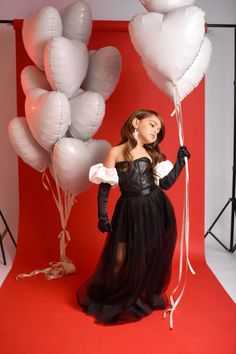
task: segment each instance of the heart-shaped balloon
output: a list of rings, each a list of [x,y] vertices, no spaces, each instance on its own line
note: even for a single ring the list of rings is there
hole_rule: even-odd
[[[88,63],[89,57],[87,48],[85,44],[81,42],[77,41],[72,41],[66,38],[62,37],[55,37],[48,41],[45,47],[44,54],[44,61],[46,76],[53,90],[57,90],[63,93],[68,97],[70,97],[77,91],[85,77],[87,72],[88,67]]]
[[[99,128],[102,123],[103,118],[105,113],[105,104],[104,99],[99,93],[90,91],[82,92],[78,95],[74,97],[69,100],[71,113],[71,121],[70,132],[72,136],[78,138],[82,140],[87,140],[91,138],[96,132]]]
[[[92,29],[92,15],[89,7],[87,3],[83,0],[79,0],[67,6],[63,11],[61,15],[63,27],[63,34],[66,38],[74,40],[78,40],[86,44],[88,44]]]
[[[111,147],[111,145],[105,140],[98,140],[92,139],[90,140],[85,142],[85,144],[87,147],[88,153],[90,158],[91,164],[92,165],[96,164],[100,162],[103,162],[108,151]]]
[[[38,68],[44,71],[44,48],[47,41],[56,36],[62,36],[62,25],[61,18],[59,12],[55,8],[51,7],[45,7],[38,12],[34,14],[30,17],[24,20],[23,25],[22,31],[23,43],[28,55]]]
[[[193,63],[181,78],[175,82],[175,86],[177,87],[179,99],[181,101],[199,84],[205,73],[209,65],[212,50],[211,43],[207,37],[205,37],[198,54]],[[158,88],[166,94],[174,101],[174,88],[172,82],[168,80],[155,71],[144,63],[143,64],[145,69],[149,77]]]
[[[65,190],[69,191],[71,194],[76,195],[86,190],[91,184],[88,179],[89,169],[93,164],[103,161],[106,154],[111,145],[107,142],[102,140],[84,142],[78,139],[72,138],[63,138],[55,144],[52,155],[53,167],[58,179],[60,186]]]
[[[16,117],[11,120],[8,127],[8,132],[9,138],[12,144],[14,149],[19,156],[25,163],[29,165],[33,168],[42,173],[47,167],[49,163],[50,159],[50,154],[46,151],[36,142],[31,133],[29,129],[25,117]]]
[[[154,70],[169,80],[173,82],[179,79],[183,75],[193,62],[198,53],[204,38],[205,31],[204,12],[196,6],[189,6],[176,9],[165,15],[157,13],[148,13],[140,15],[136,15],[129,24],[129,32],[134,46],[144,62]]]
[[[34,89],[27,95],[25,103],[25,107],[26,117],[29,127],[34,137],[41,146],[50,152],[55,142],[64,137],[67,130],[71,122],[70,115],[70,108],[68,100],[64,94],[60,92],[48,91],[41,89]]]
[[[24,68],[21,73],[21,83],[23,90],[26,96],[31,90],[32,90],[36,88],[41,88],[49,91],[51,89],[50,85],[47,80],[44,72],[39,69],[35,66],[33,65],[29,65]]]
[[[173,10],[183,6],[193,5],[195,1],[196,0],[140,0],[140,1],[146,9],[150,12],[167,13]]]
[[[103,47],[96,51],[91,51],[89,58],[89,65],[87,74],[84,82],[83,83],[83,89],[97,92],[101,94],[106,101],[109,98],[116,87],[117,83],[118,83],[121,70],[121,56],[119,51],[117,48],[109,46],[110,47]]]

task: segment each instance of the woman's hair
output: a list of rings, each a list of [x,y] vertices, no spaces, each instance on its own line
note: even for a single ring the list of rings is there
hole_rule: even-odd
[[[152,160],[152,170],[154,175],[154,168],[157,163],[161,161],[165,160],[166,156],[160,149],[159,145],[164,138],[165,134],[165,126],[163,120],[157,112],[150,110],[141,109],[132,113],[126,121],[122,127],[120,132],[122,140],[116,145],[120,145],[127,142],[127,145],[124,151],[124,155],[125,159],[129,162],[129,167],[133,159],[130,152],[134,149],[137,144],[137,140],[134,138],[133,134],[135,129],[132,123],[134,118],[137,118],[139,120],[150,117],[150,116],[155,115],[159,120],[161,124],[161,128],[158,134],[155,142],[149,144],[145,144],[144,147],[150,156]]]

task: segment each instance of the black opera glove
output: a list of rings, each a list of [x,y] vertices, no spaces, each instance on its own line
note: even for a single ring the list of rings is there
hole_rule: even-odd
[[[185,164],[185,157],[190,158],[190,154],[185,146],[181,146],[178,150],[177,157],[175,164],[171,171],[164,177],[159,180],[159,186],[163,189],[167,190],[168,189],[174,184],[178,177]]]
[[[108,217],[107,211],[107,207],[108,197],[111,186],[109,183],[102,183],[104,182],[100,183],[98,191],[98,229],[102,232],[112,232],[112,227]]]
[[[189,160],[190,157],[190,154],[186,147],[184,146],[180,146],[178,150],[177,157],[177,158],[184,159],[186,156]]]

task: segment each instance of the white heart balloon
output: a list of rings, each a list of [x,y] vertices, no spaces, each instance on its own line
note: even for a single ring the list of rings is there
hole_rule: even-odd
[[[205,30],[204,12],[200,9],[194,6],[190,6],[177,9],[165,15],[157,13],[148,13],[140,15],[136,15],[129,24],[129,32],[134,46],[144,62],[154,70],[171,81],[175,81],[179,79],[191,65],[197,55],[204,38]]]
[[[212,52],[212,46],[210,40],[206,37],[205,37],[198,54],[193,63],[183,76],[177,83],[178,91],[180,92],[181,98],[182,99],[187,96],[190,92],[194,90],[195,87],[197,87],[207,70],[210,63],[210,60]]]
[[[99,163],[104,161],[106,155],[111,147],[111,145],[105,140],[98,140],[92,139],[90,140],[85,142],[85,143],[87,147],[90,158],[91,164],[92,165]]]
[[[97,141],[96,143],[88,141],[89,142],[84,142],[78,139],[72,138],[63,138],[55,144],[53,151],[52,156],[53,167],[58,179],[60,185],[64,190],[68,190],[71,194],[76,195],[86,190],[91,184],[88,179],[89,169],[91,165],[99,162],[104,159],[107,152],[110,147],[110,144],[104,141]]]
[[[68,191],[74,195],[76,195],[88,187],[88,172],[90,164],[90,159],[89,161],[88,156],[87,150],[84,143],[80,140],[72,138],[63,138],[56,143],[53,150],[52,156],[52,160],[54,171],[56,174],[60,185],[63,189]]]
[[[48,41],[44,51],[44,61],[46,76],[53,90],[57,90],[63,93],[68,97],[70,97],[77,91],[85,77],[87,72],[88,67],[88,63],[89,57],[87,48],[85,44],[81,42],[77,41],[72,41],[66,38],[62,37],[55,37]]]
[[[205,73],[209,65],[212,50],[211,43],[207,37],[205,37],[199,52],[193,63],[181,78],[175,82],[175,86],[177,87],[179,99],[181,101],[191,92],[193,91],[195,87],[199,84]],[[172,82],[168,80],[155,71],[144,63],[143,64],[145,69],[149,77],[158,88],[166,94],[174,101],[174,90]]]
[[[94,91],[100,93],[106,101],[110,97],[113,91],[114,91],[119,80],[121,69],[121,56],[119,51],[117,48],[109,46],[110,47],[103,47],[96,51],[91,51],[89,58],[89,65],[87,74],[84,82],[82,87],[86,90]]]
[[[195,1],[196,0],[140,0],[140,1],[146,9],[150,12],[167,13],[171,11],[180,7],[185,6],[193,5]]]
[[[50,85],[47,80],[44,72],[39,69],[36,66],[30,65],[24,68],[21,73],[21,83],[23,90],[26,96],[31,90],[32,90],[36,88],[41,88],[49,91],[51,89]]]
[[[94,135],[101,125],[103,118],[105,114],[105,104],[104,99],[99,93],[90,91],[85,91],[87,92],[82,92],[78,95],[74,97],[69,100],[71,113],[71,121],[70,132],[72,136],[78,138],[82,140],[88,140]]]
[[[60,139],[65,136],[67,130],[71,122],[70,115],[70,108],[68,100],[63,93],[51,91],[51,92],[41,89],[34,89],[27,95],[25,103],[25,107],[26,117],[29,127],[34,137],[42,147],[49,151],[51,151],[54,144]]]
[[[42,9],[38,12],[34,14],[30,17],[24,20],[23,25],[22,32],[23,42],[27,53],[36,66],[42,70],[44,70],[44,48],[47,41],[56,36],[62,36],[62,24],[60,15],[58,11],[54,8],[49,6]]]
[[[86,44],[88,44],[89,39],[91,35],[92,27],[92,15],[90,9],[88,5],[85,1],[79,0],[67,6],[63,11],[61,15],[63,27],[63,34],[66,38],[74,40],[78,40]]]
[[[49,163],[50,159],[50,154],[41,147],[36,141],[33,137],[29,129],[25,117],[16,117],[11,120],[8,127],[8,132],[9,138],[12,144],[14,149],[19,156],[25,163],[29,165],[33,168],[42,173],[47,167]]]

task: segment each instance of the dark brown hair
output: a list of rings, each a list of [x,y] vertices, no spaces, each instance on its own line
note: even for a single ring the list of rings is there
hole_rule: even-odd
[[[163,120],[157,112],[151,110],[139,109],[131,114],[126,121],[122,127],[120,132],[122,140],[116,145],[120,145],[127,142],[127,145],[124,151],[125,160],[127,160],[130,166],[133,160],[132,156],[130,152],[134,149],[137,144],[137,140],[134,138],[133,133],[135,129],[132,123],[133,119],[136,118],[139,120],[150,117],[150,116],[155,115],[159,120],[161,124],[161,128],[159,133],[158,133],[156,141],[150,144],[145,144],[144,147],[150,156],[152,160],[152,170],[154,175],[154,168],[157,163],[163,161],[166,157],[164,153],[160,149],[159,145],[164,138],[165,134],[165,126]]]

